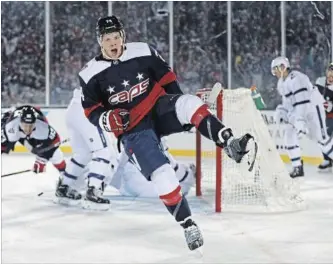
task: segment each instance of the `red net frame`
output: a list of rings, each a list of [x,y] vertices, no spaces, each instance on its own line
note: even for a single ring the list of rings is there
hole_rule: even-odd
[[[222,148],[216,147],[215,163],[216,169],[216,173],[215,177],[216,182],[215,189],[215,212],[222,212],[222,183],[223,185],[222,178],[223,173],[222,162]],[[196,196],[202,196],[202,158],[203,158],[201,134],[196,129]],[[216,115],[221,121],[223,116],[223,91],[221,91],[218,96],[215,103],[212,108],[216,109]],[[204,101],[206,101],[211,90],[212,89],[207,88],[201,89],[195,94],[199,97]]]

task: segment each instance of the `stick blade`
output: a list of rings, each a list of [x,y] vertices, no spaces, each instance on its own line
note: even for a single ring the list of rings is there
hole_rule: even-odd
[[[215,103],[217,98],[219,94],[223,89],[221,83],[217,82],[218,83],[215,83],[211,91],[207,100],[207,102],[210,106],[211,105]]]

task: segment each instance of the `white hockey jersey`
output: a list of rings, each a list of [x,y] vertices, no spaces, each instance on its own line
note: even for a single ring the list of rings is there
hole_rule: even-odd
[[[26,139],[27,137],[31,139],[33,138],[34,139],[42,141],[48,139],[50,131],[49,130],[50,128],[48,124],[42,121],[37,119],[35,127],[31,134],[28,136],[25,134],[23,132],[20,128],[20,119],[21,118],[17,117],[16,118],[12,120],[8,123],[5,126],[5,131],[9,142],[16,142],[20,140],[21,139]],[[56,132],[54,132],[54,137],[56,136]]]
[[[313,86],[308,76],[298,71],[294,70],[289,73],[289,74],[285,79],[281,78],[279,79],[277,87],[279,93],[282,97],[282,104],[284,108],[288,111],[288,116],[292,116],[297,119],[299,118],[306,119],[309,114],[315,112],[315,105],[322,105],[324,101],[323,98],[317,88],[318,87]]]
[[[55,142],[57,142],[60,140],[58,135],[54,128],[53,128],[46,122],[42,120],[38,119],[36,121],[35,126],[31,134],[27,136],[20,127],[20,122],[21,122],[19,114],[19,110],[16,110],[12,118],[5,123],[2,129],[2,145],[15,145],[16,141],[21,143],[30,150],[34,148],[39,148],[48,146]]]

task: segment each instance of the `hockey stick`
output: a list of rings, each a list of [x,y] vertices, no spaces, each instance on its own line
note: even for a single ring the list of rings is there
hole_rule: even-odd
[[[41,154],[46,152],[54,148],[58,147],[62,144],[67,143],[70,139],[68,138],[64,140],[56,143],[54,144],[41,149],[35,153],[33,154]]]
[[[48,151],[49,150],[57,147],[64,143],[68,142],[69,141],[69,137],[68,139],[66,139],[62,141],[57,143],[44,148],[39,151],[39,152],[33,154],[41,154]],[[25,170],[19,171],[12,173],[1,175],[1,178],[6,177],[7,177],[23,173],[31,171],[31,169],[27,169]]]
[[[7,174],[1,176],[1,178],[15,175],[27,172],[31,172],[31,170],[29,169],[27,170],[19,171]]]
[[[207,100],[207,104],[210,106],[214,104],[216,101],[219,94],[223,89],[221,83],[217,82],[218,83],[215,83],[211,91],[210,90],[209,96]]]

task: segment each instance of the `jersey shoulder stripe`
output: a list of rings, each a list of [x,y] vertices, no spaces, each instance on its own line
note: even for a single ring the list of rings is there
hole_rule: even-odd
[[[134,42],[126,44],[126,50],[123,55],[120,58],[121,61],[126,61],[140,57],[151,56],[151,51],[148,44],[143,42]]]
[[[79,75],[86,84],[90,81],[89,80],[93,78],[94,76],[108,68],[111,64],[110,62],[101,60],[96,60],[95,58],[91,60],[90,60],[79,73]]]

